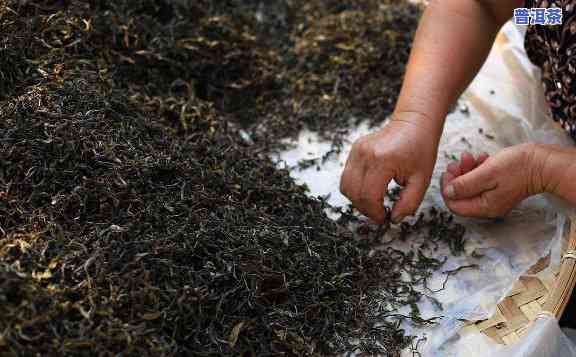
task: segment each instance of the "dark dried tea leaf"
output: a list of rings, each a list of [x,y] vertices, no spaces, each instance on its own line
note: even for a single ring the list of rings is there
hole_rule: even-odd
[[[338,152],[352,116],[378,124],[391,112],[398,92],[420,9],[404,2],[381,0],[169,1],[162,0],[74,1],[0,0],[0,231],[0,356],[102,355],[145,356],[331,355],[352,350],[395,357],[414,340],[399,327],[402,320],[425,325],[436,321],[422,319],[415,308],[409,317],[396,313],[400,307],[415,306],[423,295],[417,291],[444,262],[434,257],[433,246],[447,244],[454,254],[462,254],[464,230],[443,213],[431,212],[413,224],[402,225],[399,238],[417,247],[409,254],[390,248],[378,249],[348,226],[360,224],[351,211],[336,223],[325,216],[326,200],[307,197],[305,186],[297,185],[286,170],[280,169],[267,157],[306,126],[334,142],[334,153]],[[367,226],[372,235],[384,235],[384,231]]]

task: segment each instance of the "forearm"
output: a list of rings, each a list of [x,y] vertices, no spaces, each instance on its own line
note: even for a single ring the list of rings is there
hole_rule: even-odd
[[[499,29],[507,17],[497,16],[486,2],[471,0],[434,0],[426,10],[418,28],[401,93],[395,112],[415,112],[414,120],[425,120],[426,129],[432,129],[440,136],[445,118],[449,110],[478,72],[487,57]],[[509,12],[512,17],[512,8],[508,5],[504,5],[505,9],[498,8],[500,14]],[[501,0],[501,4],[509,2]]]

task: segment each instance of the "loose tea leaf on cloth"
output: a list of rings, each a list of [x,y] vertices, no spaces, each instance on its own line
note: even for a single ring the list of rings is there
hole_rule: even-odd
[[[113,354],[155,356],[190,355],[327,355],[355,350],[395,357],[414,341],[399,328],[400,320],[409,319],[418,324],[434,323],[420,317],[416,308],[409,317],[396,314],[398,307],[415,305],[428,276],[442,265],[428,243],[407,254],[393,248],[375,249],[365,236],[379,231],[350,217],[351,224],[337,223],[325,216],[326,202],[306,196],[306,187],[295,184],[287,170],[278,169],[265,155],[282,147],[282,140],[307,125],[337,142],[351,114],[382,120],[393,108],[420,8],[396,1],[267,1],[21,1],[1,0],[0,7],[0,187],[0,353],[4,355],[102,355]],[[463,228],[440,212],[432,212],[417,223],[400,227],[401,239],[409,239],[413,230],[461,253]]]

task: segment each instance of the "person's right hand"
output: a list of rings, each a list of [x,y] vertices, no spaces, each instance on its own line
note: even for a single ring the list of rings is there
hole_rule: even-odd
[[[386,222],[386,212],[384,208],[384,197],[387,192],[389,182],[393,179],[404,188],[391,213],[392,222],[400,222],[405,216],[413,215],[418,208],[429,185],[436,160],[440,131],[432,119],[413,113],[399,113],[393,115],[391,122],[379,131],[363,137],[356,141],[353,146],[341,178],[340,189],[343,194],[350,199],[352,203],[359,211],[378,223],[382,224]]]

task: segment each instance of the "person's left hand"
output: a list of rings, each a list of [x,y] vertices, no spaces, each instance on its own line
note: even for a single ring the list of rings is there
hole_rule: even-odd
[[[460,161],[449,164],[447,170],[442,177],[442,192],[445,202],[450,210],[456,214],[471,217],[487,217],[491,218],[502,217],[523,200],[532,195],[540,193],[541,182],[535,174],[541,169],[535,159],[535,144],[521,144],[503,150],[495,155],[482,154],[476,158],[469,153],[463,153]]]

